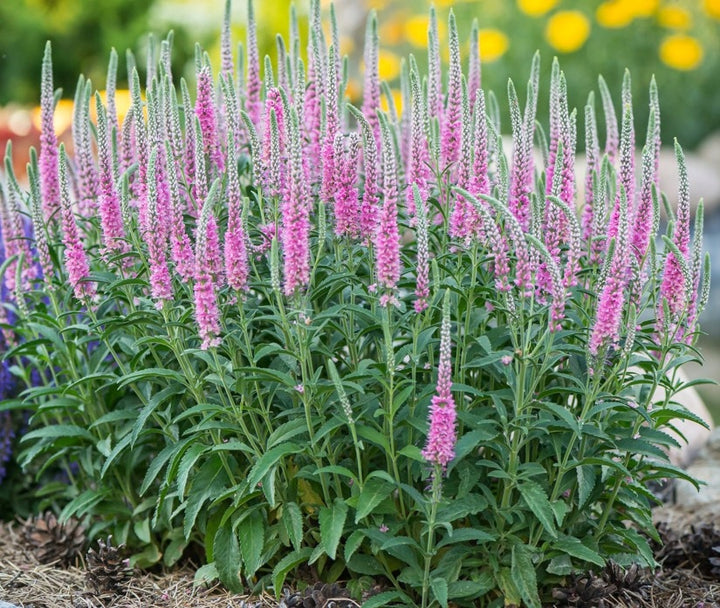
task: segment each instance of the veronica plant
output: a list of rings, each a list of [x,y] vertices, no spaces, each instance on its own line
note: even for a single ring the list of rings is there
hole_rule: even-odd
[[[151,57],[145,91],[130,61],[132,106],[120,122],[81,78],[76,97],[73,154],[53,140],[51,49],[43,62],[43,136],[39,162],[29,164],[29,191],[20,186],[7,165],[5,214],[10,231],[24,212],[33,218],[32,250],[10,251],[4,277],[11,293],[4,306],[18,312],[6,358],[20,377],[37,368],[46,382],[21,393],[22,405],[34,412],[20,458],[25,465],[63,465],[72,483],[43,488],[43,499],[135,548],[135,564],[173,563],[189,552],[203,551],[200,578],[218,578],[232,590],[273,588],[278,595],[292,570],[308,564],[323,581],[349,578],[359,594],[366,576],[380,578],[386,590],[365,605],[539,605],[547,590],[572,572],[615,562],[652,564],[652,481],[687,476],[668,462],[675,421],[695,418],[674,397],[684,386],[679,366],[695,357],[696,320],[707,299],[709,273],[701,252],[702,208],[698,207],[692,239],[686,170],[681,149],[676,147],[680,186],[677,210],[658,191],[659,107],[654,82],[639,184],[634,181],[635,136],[628,74],[622,93],[621,129],[604,80],[599,85],[610,135],[601,149],[592,92],[583,113],[588,167],[585,182],[576,180],[577,112],[568,107],[565,77],[555,61],[548,93],[552,101],[547,133],[534,112],[540,94],[538,57],[533,58],[524,106],[512,82],[508,86],[513,152],[503,150],[497,96],[481,88],[478,63],[464,77],[455,18],[450,17],[450,73],[444,89],[435,14],[430,15],[430,75],[420,74],[412,57],[407,64],[403,115],[380,109],[377,23],[371,14],[367,34],[366,96],[361,110],[347,104],[335,30],[327,41],[315,0],[304,60],[296,33],[261,79],[252,8],[240,66],[231,53],[228,4],[219,75],[199,47],[196,54],[197,91],[171,74],[168,38]],[[661,199],[668,213],[667,233],[658,238]],[[107,89],[113,90],[117,59],[111,59]],[[97,106],[97,124],[90,123],[89,103]]]

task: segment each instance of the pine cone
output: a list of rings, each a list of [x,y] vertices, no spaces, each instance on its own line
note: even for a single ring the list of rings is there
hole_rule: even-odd
[[[63,567],[71,566],[81,554],[86,539],[84,529],[78,520],[71,518],[62,524],[52,512],[47,512],[31,518],[23,522],[23,537],[38,561],[43,564],[57,563]]]
[[[612,604],[609,603],[610,597],[617,589],[615,585],[606,581],[602,576],[596,576],[591,570],[589,573],[578,576],[571,575],[568,587],[564,588],[557,588],[553,589],[552,594],[553,599],[560,601],[555,605],[566,607],[587,607],[591,606],[599,608],[609,608]]]
[[[300,593],[287,594],[280,606],[284,608],[354,608],[360,605],[350,598],[350,594],[348,590],[336,583],[330,584],[319,582]]]
[[[612,585],[619,590],[625,590],[633,592],[640,592],[642,588],[649,585],[644,572],[636,563],[625,569],[614,562],[610,561],[606,565],[603,577],[609,585]]]
[[[92,593],[102,598],[122,594],[125,590],[133,572],[128,564],[128,560],[123,558],[121,552],[122,546],[113,548],[110,536],[106,542],[98,540],[99,550],[89,549],[86,558],[87,563],[86,584]]]

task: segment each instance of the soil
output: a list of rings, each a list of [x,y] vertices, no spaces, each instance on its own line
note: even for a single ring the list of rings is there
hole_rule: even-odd
[[[194,572],[190,568],[179,569],[163,574],[135,572],[124,594],[99,598],[86,590],[83,564],[66,568],[40,564],[25,546],[17,524],[0,524],[0,607],[4,601],[23,608],[283,608],[290,605],[307,606],[309,602],[277,601],[270,593],[255,597],[231,594],[220,585],[193,587]],[[684,564],[675,551],[673,558],[674,567],[663,567],[654,572],[641,572],[632,585],[613,584],[613,580],[590,574],[576,579],[568,588],[555,590],[554,595],[558,599],[546,608],[578,607],[583,608],[720,608],[720,573],[690,556]],[[355,601],[328,598],[319,603],[310,601],[312,608],[335,608],[360,605]],[[596,596],[591,598],[590,586],[595,588]],[[658,556],[663,557],[659,549]]]

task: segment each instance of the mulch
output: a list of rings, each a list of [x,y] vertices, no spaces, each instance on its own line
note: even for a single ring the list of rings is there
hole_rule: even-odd
[[[135,572],[122,596],[98,597],[87,591],[83,564],[66,568],[40,564],[24,544],[18,523],[2,523],[0,527],[0,600],[25,608],[176,608],[280,608],[309,605],[307,602],[287,601],[288,597],[279,601],[272,595],[251,596],[231,594],[220,585],[194,586],[194,572],[188,568],[179,568],[163,574]],[[678,551],[673,552],[673,567],[662,567],[654,572],[642,571],[633,584],[626,587],[609,583],[599,575],[579,576],[567,589],[555,591],[556,601],[547,608],[720,608],[720,575],[714,573],[696,559],[678,562]],[[359,604],[352,600],[333,602],[326,600],[321,603],[309,602],[315,608],[328,608]],[[605,591],[592,599],[586,594],[593,585],[598,589],[605,587]],[[665,530],[666,539],[673,534]]]

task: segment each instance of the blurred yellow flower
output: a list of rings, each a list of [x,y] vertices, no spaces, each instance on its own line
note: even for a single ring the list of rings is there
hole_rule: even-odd
[[[380,40],[382,45],[393,46],[400,44],[405,39],[405,28],[406,24],[403,18],[394,17],[393,19],[381,25],[379,31]]]
[[[548,22],[545,31],[545,36],[550,45],[559,52],[568,53],[578,50],[586,41],[590,32],[590,22],[584,14],[578,11],[562,11],[553,15]]]
[[[720,0],[704,0],[704,10],[708,15],[717,19],[720,19]]]
[[[630,4],[635,17],[649,17],[655,14],[659,6],[659,0],[634,0],[628,4]]]
[[[396,78],[400,72],[400,57],[389,51],[381,49],[379,52],[378,61],[378,71],[380,79],[390,81]]]
[[[416,15],[407,20],[404,25],[404,31],[406,39],[412,44],[417,47],[426,47],[428,39],[428,31],[429,17],[422,15]]]
[[[418,15],[410,18],[405,22],[404,29],[406,39],[412,44],[417,47],[423,48],[427,48],[428,39],[429,17],[426,15]],[[438,20],[438,33],[441,44],[447,38],[447,24],[442,20]]]
[[[673,29],[689,29],[692,25],[692,16],[688,10],[679,6],[669,6],[661,8],[658,14],[658,21],[661,26]]]
[[[703,58],[703,49],[698,40],[690,36],[683,34],[675,34],[665,38],[660,47],[660,57],[663,62],[674,69],[686,71],[697,69]]]
[[[479,51],[481,59],[485,62],[492,62],[500,58],[507,50],[509,46],[509,39],[504,33],[496,29],[481,29],[479,32]]]
[[[596,11],[596,20],[602,26],[608,28],[621,28],[625,27],[631,23],[635,16],[632,3],[621,0],[608,0],[600,5]]]
[[[517,0],[518,7],[523,12],[531,16],[540,16],[546,13],[557,5],[558,0]]]

